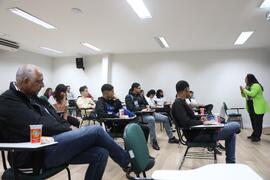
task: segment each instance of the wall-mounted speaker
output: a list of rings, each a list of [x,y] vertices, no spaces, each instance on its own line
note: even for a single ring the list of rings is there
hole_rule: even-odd
[[[84,67],[83,58],[76,58],[76,67],[79,69],[83,69],[84,71]]]

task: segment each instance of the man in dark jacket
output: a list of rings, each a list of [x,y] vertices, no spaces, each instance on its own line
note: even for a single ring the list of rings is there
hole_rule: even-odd
[[[135,114],[123,108],[121,101],[117,98],[115,97],[114,92],[114,87],[110,84],[104,84],[101,89],[102,95],[102,97],[99,97],[97,102],[96,105],[95,111],[99,119],[100,118],[119,118],[119,110],[123,110],[124,114],[130,116],[128,117],[132,117],[136,115]],[[120,123],[114,123],[113,125],[112,121],[105,122],[105,124],[108,128],[112,128],[112,126],[114,126],[113,128],[118,130],[120,132],[118,133],[123,133],[125,127],[127,123],[124,122],[124,120]],[[143,131],[147,142],[149,134],[149,129],[147,126],[139,124]]]
[[[226,163],[235,163],[235,149],[236,137],[236,133],[238,133],[240,129],[240,125],[239,124],[235,122],[230,122],[232,123],[225,124],[224,128],[215,134],[214,137],[207,132],[203,130],[184,130],[183,132],[188,141],[198,142],[203,141],[203,142],[208,141],[217,140],[215,141],[221,140],[225,140],[226,154]],[[192,126],[200,125],[204,124],[206,125],[211,123],[206,119],[202,118],[203,119],[197,118],[194,114],[194,113],[190,107],[188,105],[185,100],[189,95],[189,84],[185,81],[180,81],[176,83],[177,98],[173,104],[172,109],[172,113],[178,125],[184,128],[189,128]]]
[[[42,152],[40,152],[38,162],[33,153],[17,153],[15,157],[15,162],[17,167],[26,168],[34,167],[47,168],[47,169],[68,163],[71,164],[90,164],[85,175],[85,179],[101,179],[105,169],[109,155],[117,163],[123,168],[127,167],[129,163],[129,157],[128,153],[115,143],[111,137],[99,126],[90,126],[79,129],[69,125],[69,123],[58,116],[53,108],[46,102],[38,99],[37,95],[43,86],[43,76],[40,68],[34,65],[24,65],[18,69],[16,76],[16,82],[11,83],[9,90],[8,90],[0,96],[0,136],[2,141],[7,143],[26,142],[30,142],[30,130],[29,125],[43,124],[42,133],[43,136],[51,136],[59,143],[55,146],[51,146]]]
[[[115,98],[114,93],[114,89],[112,85],[108,84],[104,84],[101,89],[102,95],[102,97],[99,97],[97,103],[96,101],[96,105],[95,112],[96,112],[98,117],[101,118],[118,118],[119,116],[119,110],[123,108],[121,101],[117,98]]]
[[[178,144],[179,140],[173,136],[172,129],[169,123],[169,121],[168,117],[159,113],[154,113],[150,114],[149,113],[142,115],[143,121],[147,123],[150,130],[150,140],[152,144],[153,149],[157,150],[161,149],[160,148],[157,142],[156,135],[155,122],[159,122],[163,123],[168,137],[169,137],[168,143],[174,143]],[[141,87],[139,83],[133,83],[129,92],[125,99],[126,105],[128,109],[129,110],[133,112],[142,111],[149,111],[150,108],[144,96],[141,96]]]

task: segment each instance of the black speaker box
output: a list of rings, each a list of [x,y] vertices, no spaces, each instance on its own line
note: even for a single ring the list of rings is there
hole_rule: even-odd
[[[84,69],[84,67],[83,58],[76,58],[76,67],[79,69]]]

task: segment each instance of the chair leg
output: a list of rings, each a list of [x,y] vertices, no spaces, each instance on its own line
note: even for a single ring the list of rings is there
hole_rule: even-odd
[[[68,180],[71,180],[71,175],[70,170],[67,166],[66,168],[68,176]]]
[[[217,158],[216,149],[215,146],[213,152],[214,150],[214,162],[216,165],[217,161]]]
[[[82,119],[80,123],[80,127],[82,127],[83,123],[84,120]]]
[[[6,161],[5,152],[3,151],[1,151],[2,157],[3,166],[4,170],[7,170],[7,166]]]
[[[188,151],[190,147],[187,147],[184,155],[180,164],[179,169],[178,167],[179,171],[181,169],[186,157]]]
[[[241,116],[240,121],[240,125],[242,130],[244,128],[243,125],[243,120]]]
[[[143,177],[146,178],[146,174],[144,170],[143,175]]]

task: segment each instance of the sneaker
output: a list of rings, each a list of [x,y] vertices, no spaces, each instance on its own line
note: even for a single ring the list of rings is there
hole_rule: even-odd
[[[152,144],[153,149],[158,150],[160,150],[160,148],[156,140],[154,140]]]
[[[179,140],[175,137],[173,137],[169,139],[168,142],[168,143],[173,144],[178,144],[179,142]]]

